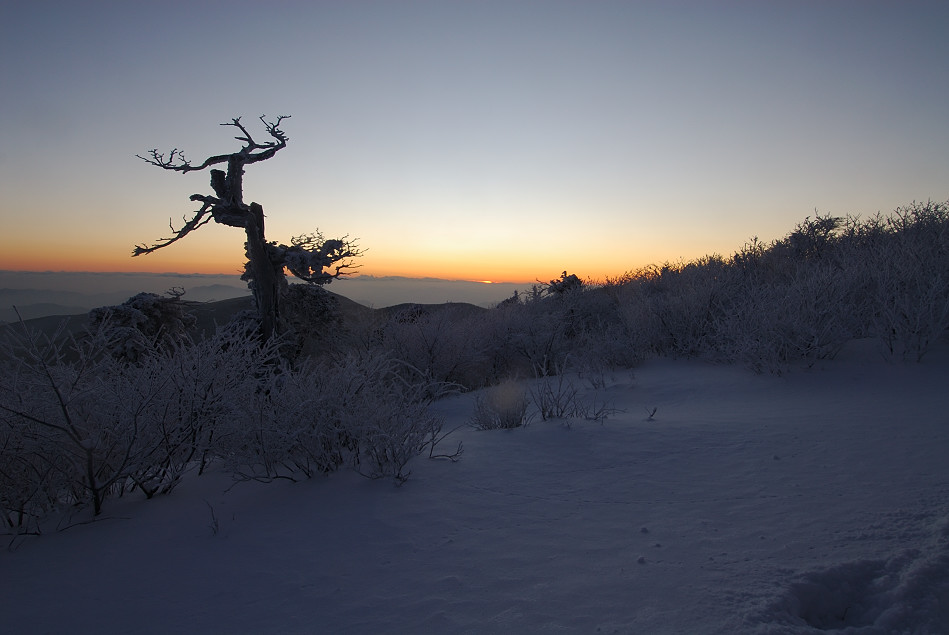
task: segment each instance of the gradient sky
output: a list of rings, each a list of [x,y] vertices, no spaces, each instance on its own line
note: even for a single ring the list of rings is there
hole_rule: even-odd
[[[178,147],[195,160],[240,149],[223,122],[240,115],[253,131],[261,131],[256,116],[290,114],[283,127],[291,143],[273,159],[246,168],[244,200],[261,202],[268,216],[268,239],[282,241],[317,228],[329,236],[349,234],[366,249],[362,273],[519,282],[555,278],[563,269],[598,279],[649,264],[733,252],[752,236],[776,239],[813,212],[864,216],[919,200],[949,200],[949,3],[908,1],[660,2],[535,1],[138,2],[5,0],[0,12],[0,269],[235,273],[243,264],[243,233],[214,223],[158,253],[131,259],[132,246],[162,237],[196,208],[187,196],[210,192],[207,173],[177,174],[146,165],[135,154]]]

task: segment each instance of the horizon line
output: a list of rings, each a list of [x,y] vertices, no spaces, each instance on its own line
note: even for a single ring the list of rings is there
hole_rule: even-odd
[[[166,271],[102,271],[50,269],[45,270],[31,269],[0,269],[0,274],[71,274],[94,275],[163,276],[194,277],[233,277],[239,280],[241,273],[213,273]],[[461,282],[483,284],[532,284],[537,281],[517,281],[459,278],[443,278],[435,276],[416,276],[392,274],[381,275],[357,273],[350,276],[339,278],[335,280],[355,280],[361,278],[365,278],[377,280],[394,279],[414,280],[425,281]],[[287,280],[292,282],[293,276],[288,275]]]

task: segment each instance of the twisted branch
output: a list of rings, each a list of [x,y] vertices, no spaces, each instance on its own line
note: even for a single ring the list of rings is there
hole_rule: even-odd
[[[290,117],[286,115],[278,116],[274,122],[268,122],[262,114],[259,118],[272,140],[263,143],[255,141],[239,117],[219,125],[236,127],[240,133],[234,138],[245,144],[237,153],[213,155],[199,165],[193,165],[178,148],[174,148],[166,155],[155,149],[150,150],[146,156],[135,155],[147,163],[168,170],[184,173],[203,170],[211,166],[223,163],[227,163],[227,172],[220,170],[211,170],[211,186],[217,196],[193,194],[189,200],[203,202],[203,206],[180,229],[176,229],[168,222],[174,236],[160,239],[154,245],[137,245],[133,250],[133,256],[150,253],[174,243],[212,220],[234,227],[245,227],[247,209],[242,200],[242,187],[243,165],[269,159],[287,144],[289,138],[279,127],[282,121]]]
[[[233,156],[240,157],[240,164],[255,163],[270,158],[287,144],[289,138],[279,127],[283,120],[290,118],[289,115],[279,115],[274,122],[267,122],[264,114],[258,118],[264,125],[267,132],[274,140],[262,143],[256,142],[238,117],[218,125],[235,127],[242,133],[234,138],[244,143],[244,147],[236,153],[217,155],[208,158],[201,164],[197,166],[193,165],[178,148],[174,148],[169,152],[167,157],[156,149],[149,150],[147,156],[135,155],[150,164],[169,170],[184,173],[203,170],[210,166],[226,162]]]
[[[282,245],[278,247],[282,252],[282,264],[296,277],[309,283],[324,284],[332,280],[351,275],[361,265],[356,265],[353,259],[361,256],[363,252],[355,241],[351,241],[348,236],[338,239],[325,240],[322,234],[319,231],[291,238],[291,246]],[[332,273],[325,271],[332,268]]]
[[[200,210],[197,210],[191,220],[187,220],[184,226],[177,230],[173,226],[169,219],[169,227],[173,233],[173,237],[167,238],[160,238],[154,245],[136,245],[132,254],[133,257],[144,254],[150,253],[167,246],[179,240],[200,227],[206,224],[212,220],[211,209],[218,200],[211,197],[203,197],[200,195],[192,195],[191,200],[203,200],[204,204]]]

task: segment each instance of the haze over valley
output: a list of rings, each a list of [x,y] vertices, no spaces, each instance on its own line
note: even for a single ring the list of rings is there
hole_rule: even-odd
[[[200,302],[211,302],[249,295],[250,291],[238,275],[69,272],[38,272],[0,271],[0,322],[17,321],[17,311],[24,320],[53,315],[73,315],[86,312],[96,307],[119,304],[140,292],[163,294],[175,287],[186,290],[182,299]],[[512,295],[514,291],[528,288],[531,284],[501,283],[488,284],[484,282],[390,276],[381,277],[362,275],[335,281],[326,289],[367,306],[379,308],[408,302],[426,304],[453,302],[466,302],[486,307],[494,305]]]

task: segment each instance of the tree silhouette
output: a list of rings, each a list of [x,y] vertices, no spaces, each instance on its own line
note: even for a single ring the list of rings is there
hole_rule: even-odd
[[[267,340],[280,329],[280,292],[287,285],[285,269],[306,282],[322,285],[352,273],[354,259],[362,254],[357,244],[346,237],[326,240],[319,231],[292,238],[290,246],[267,241],[265,237],[263,207],[254,201],[246,205],[243,200],[243,178],[245,166],[269,159],[286,146],[288,138],[279,125],[290,116],[279,116],[271,123],[262,115],[260,119],[269,137],[266,142],[256,142],[239,117],[219,125],[234,127],[241,133],[234,138],[245,145],[237,152],[212,156],[194,166],[178,148],[172,149],[167,156],[156,149],[149,150],[148,156],[135,155],[151,165],[181,173],[203,170],[215,165],[226,164],[226,170],[210,169],[210,184],[215,195],[192,194],[189,200],[202,202],[202,207],[177,230],[169,221],[172,236],[150,245],[137,245],[133,251],[133,257],[150,253],[174,243],[212,220],[217,223],[244,229],[246,236],[245,248],[247,259],[242,279],[247,281],[254,295],[260,321],[261,336]]]

